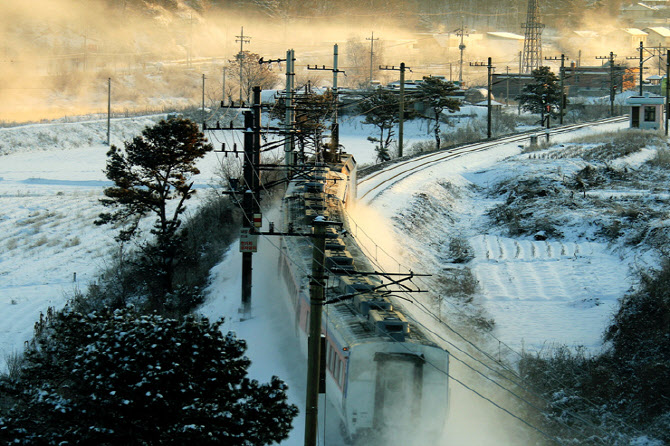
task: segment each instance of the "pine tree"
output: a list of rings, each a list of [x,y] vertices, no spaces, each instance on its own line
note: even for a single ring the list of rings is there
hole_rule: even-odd
[[[442,113],[445,109],[452,113],[456,111],[460,110],[460,101],[452,97],[458,88],[452,83],[438,78],[430,77],[425,77],[419,87],[418,91],[412,95],[414,100],[423,102],[427,108],[431,109],[435,121],[434,130],[436,145],[436,150],[440,149],[441,142],[440,135],[440,120]]]
[[[113,145],[107,153],[108,158],[105,174],[115,185],[104,190],[105,198],[100,201],[106,206],[112,208],[114,212],[101,214],[95,224],[120,223],[124,224],[118,236],[119,241],[126,242],[139,234],[138,225],[143,215],[150,214],[156,215],[156,222],[151,232],[155,237],[154,243],[142,243],[143,263],[138,266],[146,276],[154,308],[162,308],[164,297],[174,290],[173,277],[176,266],[184,255],[182,248],[185,233],[179,231],[182,215],[186,208],[184,203],[194,195],[192,177],[200,172],[195,163],[212,149],[194,122],[180,118],[171,118],[146,129],[131,141],[125,143],[125,150]]]
[[[287,402],[286,385],[275,376],[265,385],[246,377],[250,361],[243,355],[247,344],[230,333],[224,336],[220,330],[222,321],[212,324],[206,319],[189,316],[178,319],[165,318],[158,315],[142,315],[130,308],[86,314],[70,311],[66,308],[45,321],[39,328],[33,346],[26,350],[22,372],[14,381],[4,377],[0,382],[0,444],[35,445],[86,444],[97,445],[242,445],[246,446],[270,444],[287,438],[298,409]]]
[[[522,92],[516,99],[519,101],[523,109],[532,113],[540,114],[542,125],[545,121],[545,116],[557,117],[560,107],[560,103],[562,96],[558,77],[554,73],[550,71],[549,67],[543,66],[532,71],[533,80],[522,88]]]
[[[376,126],[379,131],[379,137],[370,136],[366,139],[375,144],[375,150],[377,154],[377,161],[387,161],[391,159],[388,149],[391,143],[394,134],[393,127],[398,123],[399,117],[399,100],[398,95],[389,91],[380,89],[375,91],[358,105],[357,112],[365,116],[364,124]]]

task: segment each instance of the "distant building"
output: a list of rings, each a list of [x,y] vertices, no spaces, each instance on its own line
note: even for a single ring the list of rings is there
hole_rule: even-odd
[[[635,88],[638,68],[630,68],[615,64],[613,73],[610,69],[608,62],[601,66],[585,66],[577,67],[574,63],[564,68],[564,87],[566,96],[584,96],[595,97],[609,95],[613,76],[615,91],[620,92],[624,90]],[[532,81],[532,76],[528,74],[508,73],[492,73],[493,81],[492,91],[495,98],[506,98],[508,93],[511,100],[518,96],[525,85]]]
[[[638,28],[625,28],[621,29],[618,29],[605,35],[606,42],[615,42],[620,43],[620,46],[626,49],[634,49],[639,48],[640,42],[642,42],[643,46],[647,46],[648,33]]]
[[[657,47],[670,47],[670,29],[666,27],[650,27],[643,30],[648,33],[647,42],[646,46]]]
[[[654,18],[658,12],[658,8],[654,6],[650,6],[644,3],[634,3],[634,4],[623,6],[621,9],[621,16],[623,21],[633,26],[645,26],[654,21]]]
[[[496,54],[512,55],[516,55],[519,51],[523,50],[524,40],[524,36],[522,35],[506,32],[487,32],[482,43],[486,45],[489,48],[494,46]]]

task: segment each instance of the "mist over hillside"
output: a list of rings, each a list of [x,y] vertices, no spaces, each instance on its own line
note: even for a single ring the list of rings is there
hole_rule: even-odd
[[[107,112],[108,81],[111,81],[111,108],[116,114],[131,111],[165,111],[201,105],[202,75],[206,77],[205,94],[207,107],[213,107],[226,96],[236,96],[239,82],[235,66],[240,50],[269,59],[284,58],[287,49],[295,48],[297,85],[329,85],[331,74],[321,71],[307,71],[307,65],[332,64],[333,44],[340,44],[340,68],[346,73],[340,86],[354,88],[373,77],[383,83],[397,80],[398,72],[369,70],[380,65],[398,65],[401,61],[412,67],[412,78],[438,74],[452,77],[459,59],[457,29],[465,30],[465,81],[476,86],[483,78],[481,70],[471,69],[468,63],[492,56],[497,65],[518,66],[518,45],[497,44],[480,39],[487,31],[502,31],[523,35],[527,4],[526,0],[504,0],[497,2],[479,0],[431,1],[307,1],[123,0],[38,0],[29,3],[9,2],[1,3],[0,40],[0,123],[22,122]],[[615,28],[622,25],[617,19],[621,0],[596,1],[574,0],[541,4],[542,20],[546,24],[544,44],[551,53],[583,54],[583,58],[617,49],[599,45],[591,49],[581,43],[578,49],[560,35],[580,27]],[[284,66],[276,64],[269,68],[279,75],[283,74]]]

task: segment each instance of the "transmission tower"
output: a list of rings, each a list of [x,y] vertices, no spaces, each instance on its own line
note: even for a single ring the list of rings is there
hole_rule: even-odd
[[[540,23],[540,17],[539,0],[528,0],[528,6],[526,23],[522,24],[522,28],[525,30],[524,47],[522,61],[522,69],[524,73],[530,73],[535,69],[539,68],[542,57],[542,48],[541,35],[544,28],[544,24]]]

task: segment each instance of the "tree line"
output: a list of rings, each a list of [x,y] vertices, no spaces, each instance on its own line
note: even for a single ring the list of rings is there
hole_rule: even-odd
[[[450,0],[446,1],[432,0],[368,0],[364,1],[344,0],[335,2],[326,0],[183,0],[184,4],[202,13],[220,10],[279,20],[325,18],[323,19],[354,18],[358,15],[369,20],[386,19],[397,19],[411,27],[448,32],[456,29],[463,25],[469,28],[498,29],[517,29],[526,19],[528,0]],[[632,3],[627,0],[566,0],[562,2],[541,2],[540,7],[542,16],[546,19],[545,23],[552,27],[577,26],[586,12],[590,11],[615,17],[623,3]],[[114,6],[143,8],[146,3],[154,3],[170,10],[177,10],[179,6],[178,0],[153,0],[149,2],[142,0],[105,0]]]

